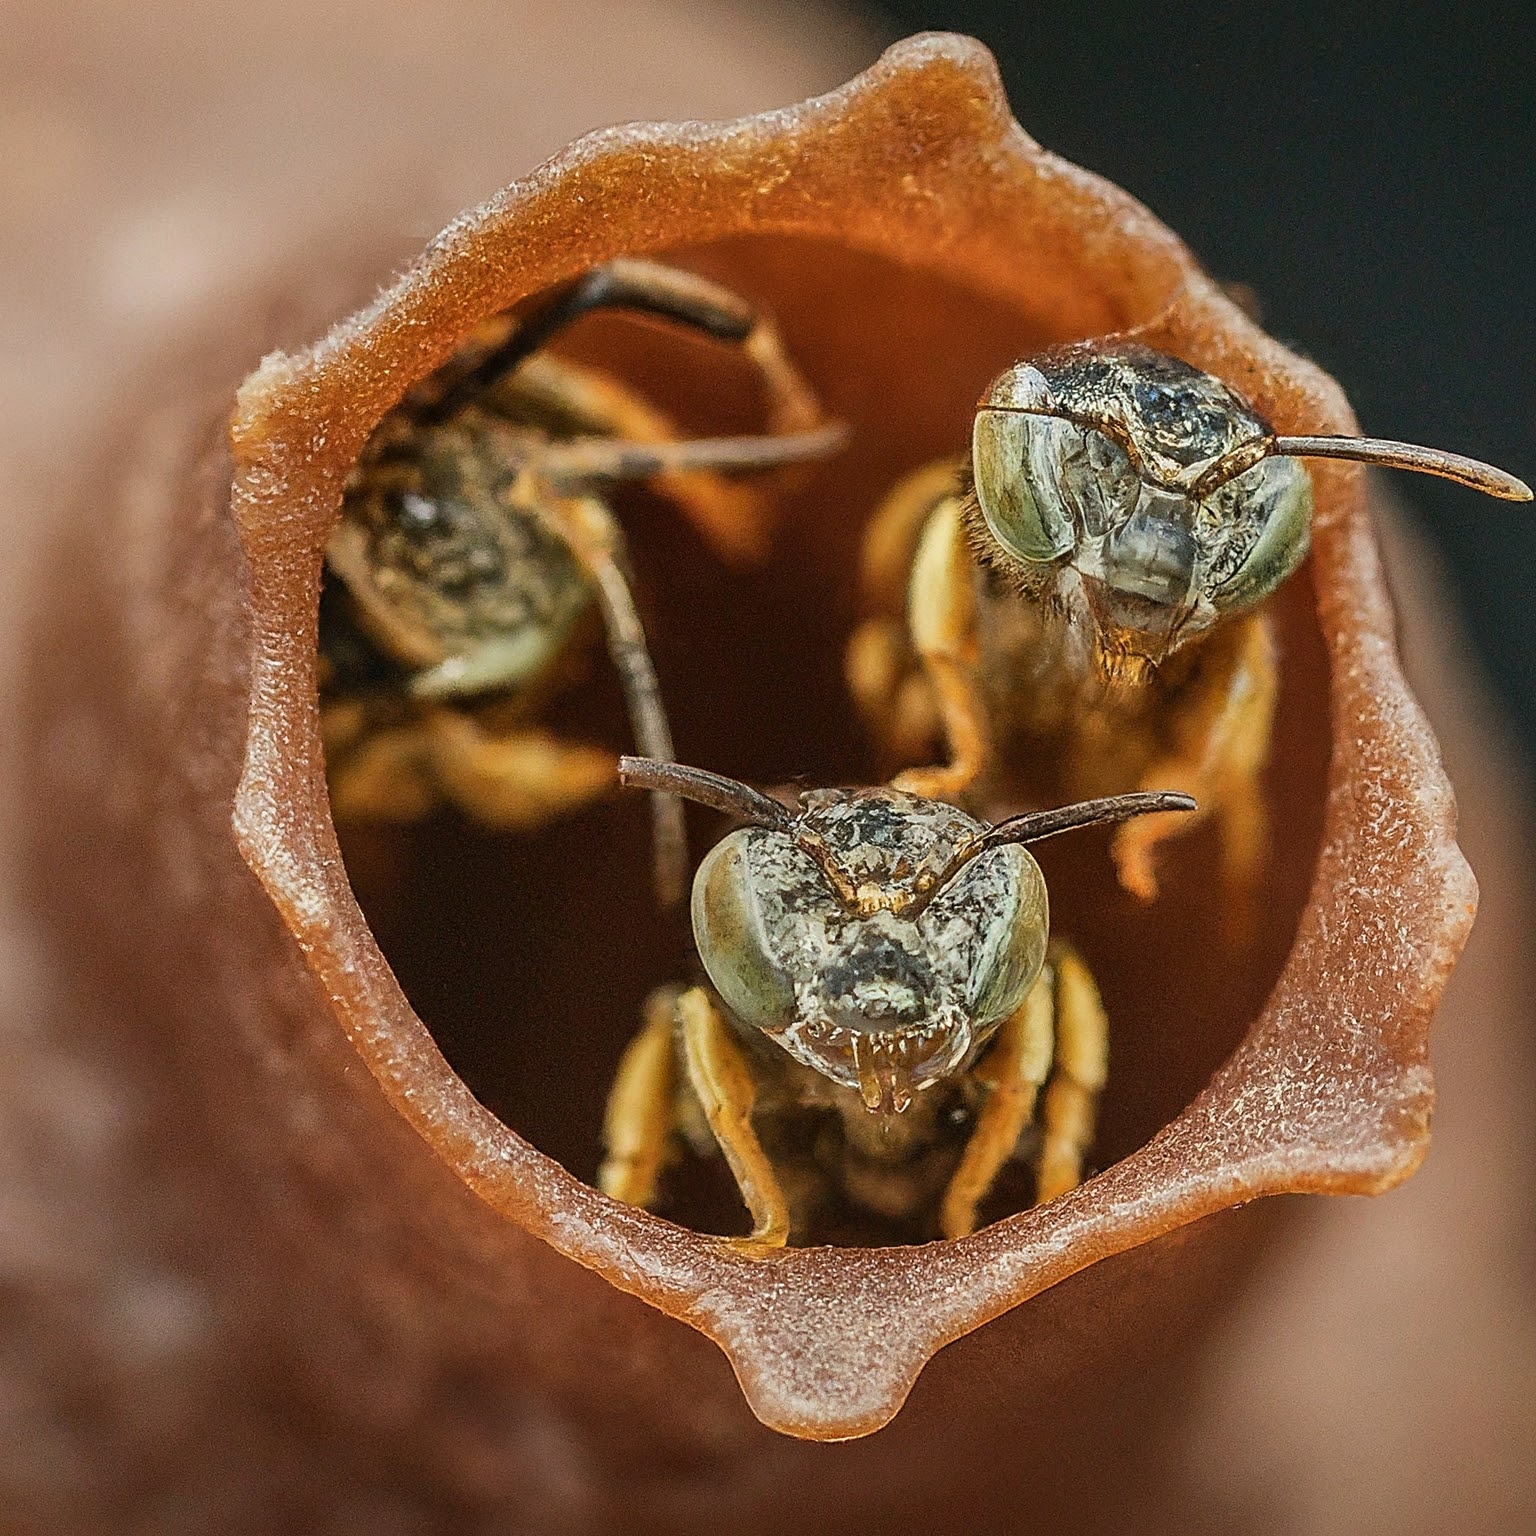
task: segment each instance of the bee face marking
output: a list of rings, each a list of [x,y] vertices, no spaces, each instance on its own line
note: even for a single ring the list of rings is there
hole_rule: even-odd
[[[693,922],[700,955],[712,982],[738,1022],[773,1039],[796,1060],[860,1094],[869,1109],[900,1112],[916,1092],[963,1069],[1027,993],[1043,963],[1048,924],[1044,880],[1033,857],[1017,845],[989,849],[966,863],[948,883],[938,884],[964,848],[985,831],[981,823],[945,804],[881,788],[811,791],[789,828],[748,827],[728,835],[702,862],[694,885]]]

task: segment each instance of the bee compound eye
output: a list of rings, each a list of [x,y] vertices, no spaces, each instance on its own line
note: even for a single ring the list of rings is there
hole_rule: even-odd
[[[973,468],[977,496],[988,529],[1005,550],[1022,560],[1038,563],[1054,562],[1072,551],[1075,540],[1073,525],[1061,493],[1061,467],[1065,459],[1064,433],[1077,430],[1057,418],[1007,411],[983,409],[977,412],[973,428]]]
[[[783,1026],[793,1015],[794,991],[790,976],[778,957],[783,936],[772,931],[756,881],[753,855],[767,839],[776,839],[789,846],[782,834],[748,827],[727,835],[701,861],[693,886],[691,913],[696,946],[706,973],[725,1004],[746,1023],[765,1030]]]
[[[1005,845],[985,851],[961,875],[954,886],[954,900],[973,907],[976,949],[970,970],[968,1006],[976,1032],[983,1034],[1018,1010],[1038,977],[1044,962],[1049,930],[1048,898],[1043,874],[1035,858],[1021,845]]]
[[[1079,471],[1078,497],[1083,507],[1085,531],[1091,534],[1100,533],[1112,527],[1135,508],[1142,491],[1142,483],[1124,446],[1101,431],[1089,428],[1083,430],[1085,471]]]
[[[1245,514],[1260,521],[1260,532],[1244,559],[1211,596],[1223,613],[1249,609],[1278,588],[1303,561],[1309,550],[1313,501],[1310,474],[1298,460],[1280,456],[1266,458],[1225,487]]]

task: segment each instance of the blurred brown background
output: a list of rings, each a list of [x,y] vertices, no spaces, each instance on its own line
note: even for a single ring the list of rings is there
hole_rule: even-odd
[[[589,127],[629,118],[726,117],[786,103],[835,84],[876,56],[883,23],[804,4],[647,3],[336,0],[322,6],[12,1],[0,15],[0,463],[12,503],[0,556],[0,688],[14,701],[28,597],[77,467],[136,362],[290,261],[377,249],[381,279],[448,219]],[[1397,543],[1409,662],[1440,729],[1463,806],[1466,849],[1483,884],[1483,913],[1443,1011],[1435,1056],[1441,1095],[1434,1153],[1414,1182],[1379,1201],[1299,1204],[1252,1294],[1223,1326],[1177,1476],[1182,1523],[1311,1532],[1523,1531],[1536,1528],[1536,1280],[1533,1229],[1529,826],[1503,732],[1453,633],[1426,560]],[[209,1301],[159,1256],[144,1169],[134,1166],[136,1098],[84,1030],[59,1026],[55,962],[26,912],[0,894],[0,1529],[205,1530],[216,1487],[254,1464],[256,1434],[269,1476],[282,1465],[269,1442],[301,1443],[306,1432],[226,1379]],[[441,1529],[403,1495],[381,1493],[359,1530]],[[2,739],[7,771],[28,748],[13,731]],[[1091,26],[1055,10],[1039,26]]]

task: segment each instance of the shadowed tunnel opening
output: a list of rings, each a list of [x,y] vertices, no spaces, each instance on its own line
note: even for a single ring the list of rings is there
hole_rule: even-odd
[[[853,428],[849,447],[833,461],[785,476],[771,555],[759,565],[726,567],[674,507],[640,487],[612,498],[628,537],[641,606],[681,759],[763,785],[870,783],[880,767],[842,685],[842,649],[860,614],[856,571],[861,530],[884,494],[907,471],[965,449],[974,399],[1001,368],[1038,347],[1067,339],[1003,304],[926,274],[821,241],[746,237],[667,257],[716,279],[771,312],[830,413]],[[653,987],[695,976],[687,932],[655,911],[649,876],[649,816],[643,795],[615,796],[530,835],[494,833],[449,810],[407,827],[341,825],[343,854],[361,907],[411,1003],[475,1095],[506,1123],[583,1179],[593,1179],[600,1155],[602,1110],[614,1070]],[[1321,827],[1328,738],[1325,662],[1304,570],[1275,600],[1283,682],[1268,785],[1275,845],[1255,934],[1242,948],[1226,942],[1214,836],[1208,828],[1167,848],[1161,899],[1144,907],[1118,888],[1108,856],[1108,831],[1080,832],[1038,848],[1051,891],[1053,932],[1074,941],[1097,976],[1110,1020],[1110,1070],[1089,1167],[1104,1167],[1133,1151],[1181,1111],[1240,1040],[1279,973],[1311,880]],[[733,350],[633,317],[595,315],[565,334],[556,350],[607,369],[670,411],[693,435],[752,432],[762,423],[756,374]],[[594,638],[541,717],[570,738],[629,750],[629,727],[606,654]],[[702,1230],[743,1232],[748,1224],[722,1160],[687,1159],[667,1176],[661,1213]],[[1029,1202],[1029,1176],[1022,1167],[1004,1177],[984,1215],[994,1218]],[[1045,764],[1020,763],[1022,793],[1046,803],[1060,798]],[[695,858],[727,827],[719,816],[689,811]],[[891,1242],[911,1235],[899,1228],[817,1233],[820,1238]]]

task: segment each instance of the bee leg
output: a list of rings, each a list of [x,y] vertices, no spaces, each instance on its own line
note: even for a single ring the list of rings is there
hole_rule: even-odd
[[[321,735],[326,757],[328,789],[333,819],[338,822],[412,822],[428,814],[439,798],[424,753],[420,726],[371,728],[366,706],[356,699],[341,699],[322,706]]]
[[[879,616],[865,621],[853,631],[844,655],[844,680],[886,764],[902,764],[930,754],[940,729],[933,690],[927,677],[917,666],[903,620]]]
[[[929,464],[904,477],[887,495],[867,525],[860,552],[860,589],[873,611],[899,617],[905,606],[914,558],[931,515],[945,502],[959,498],[963,468],[962,461],[946,459]]]
[[[328,774],[328,789],[333,818],[339,823],[360,822],[410,823],[428,815],[439,800],[430,773],[424,766],[420,733],[407,728],[377,732],[335,765]]]
[[[555,440],[539,448],[529,459],[529,471],[558,495],[581,491],[598,481],[649,480],[676,496],[679,483],[706,473],[744,473],[765,471],[829,456],[844,444],[847,434],[842,424],[829,423],[795,434],[673,439],[645,441],[614,437],[591,437]]]
[[[784,1191],[750,1121],[756,1093],[750,1069],[719,1011],[704,988],[694,987],[680,997],[677,1006],[688,1083],[702,1108],[716,1140],[729,1165],[754,1223],[747,1245],[784,1247],[789,1237],[789,1211]]]
[[[1257,892],[1270,852],[1269,818],[1262,777],[1268,761],[1278,694],[1279,676],[1272,626],[1267,617],[1258,614],[1250,620],[1239,654],[1235,692],[1239,700],[1224,756],[1224,770],[1216,804],[1222,839],[1223,878],[1228,897],[1224,912],[1226,937],[1232,944],[1244,943],[1256,929],[1258,918]]]
[[[1184,833],[1208,815],[1218,816],[1222,832],[1224,877],[1235,903],[1230,919],[1237,930],[1244,928],[1243,905],[1251,900],[1268,851],[1268,830],[1261,778],[1268,754],[1278,686],[1272,630],[1266,616],[1259,612],[1235,623],[1209,640],[1194,671],[1171,703],[1172,717],[1164,727],[1173,746],[1143,772],[1137,788],[1181,790],[1196,797],[1200,810],[1188,815],[1151,815],[1123,825],[1116,833],[1111,849],[1122,886],[1145,901],[1157,896],[1154,852],[1165,839]]]
[[[623,1053],[606,1105],[603,1134],[605,1155],[598,1174],[598,1187],[609,1196],[629,1204],[648,1208],[655,1199],[659,1177],[666,1162],[674,1126],[678,1079],[675,1038],[679,987],[658,988],[646,1001],[642,1028]]]
[[[420,723],[421,753],[441,794],[481,821],[498,828],[529,830],[612,789],[617,782],[614,755],[598,748],[566,742],[541,729],[529,728],[489,736],[471,717],[449,708],[431,710]]]
[[[946,766],[905,770],[892,781],[895,787],[920,796],[949,801],[959,800],[981,775],[990,757],[990,735],[984,706],[970,678],[976,649],[970,553],[964,531],[961,498],[949,497],[938,506],[927,521],[913,561],[908,600],[908,619],[914,650],[931,685],[950,759]]]
[[[996,1039],[975,1069],[975,1077],[989,1090],[959,1164],[945,1192],[940,1211],[940,1226],[945,1238],[960,1238],[974,1231],[979,1203],[985,1198],[1002,1167],[1015,1155],[1021,1136],[1031,1123],[1039,1090],[1050,1072],[1054,1044],[1055,980],[1048,963],[1021,1006],[1004,1023]]]
[[[1041,1140],[1037,1169],[1036,1204],[1042,1204],[1076,1187],[1081,1180],[1082,1160],[1094,1133],[1098,1099],[1107,1074],[1108,1025],[1097,987],[1083,960],[1068,945],[1054,944],[1050,954],[1055,976],[1055,1023],[1056,1043],[1054,1069],[1044,1095],[1041,1114]]]
[[[774,324],[740,296],[698,274],[636,258],[618,258],[589,271],[531,316],[476,367],[472,389],[476,390],[513,368],[582,316],[603,309],[623,309],[672,320],[724,343],[738,346],[762,376],[768,398],[770,427],[775,434],[801,431],[823,418],[814,392],[792,361]]]
[[[791,359],[773,322],[732,292],[696,274],[643,260],[622,257],[589,271],[516,326],[435,404],[436,412],[447,414],[518,370],[517,388],[527,386],[540,348],[579,317],[603,309],[624,309],[669,319],[741,349],[762,378],[767,398],[769,437],[805,434],[826,419],[815,393]],[[724,554],[758,558],[767,545],[761,503],[744,488],[690,469],[664,474],[661,488],[684,508]],[[609,392],[588,385],[600,376],[553,359],[536,360],[571,372],[589,405],[588,418],[600,433],[642,441],[676,436],[675,429],[639,397],[606,380]]]
[[[850,692],[882,749],[897,761],[907,761],[928,751],[940,728],[932,690],[913,653],[904,611],[913,558],[927,520],[942,502],[958,494],[960,465],[943,460],[908,475],[888,495],[871,520],[861,547],[861,590],[874,615],[854,630],[845,655],[845,676]]]
[[[600,372],[563,359],[542,354],[528,359],[504,388],[509,401],[542,416],[556,415],[568,429],[590,436],[620,438],[636,442],[655,443],[680,440],[680,432],[671,418],[630,388]],[[767,554],[768,522],[764,501],[755,489],[706,470],[682,471],[664,470],[653,476],[654,488],[678,505],[719,556],[734,563],[748,563]]]

